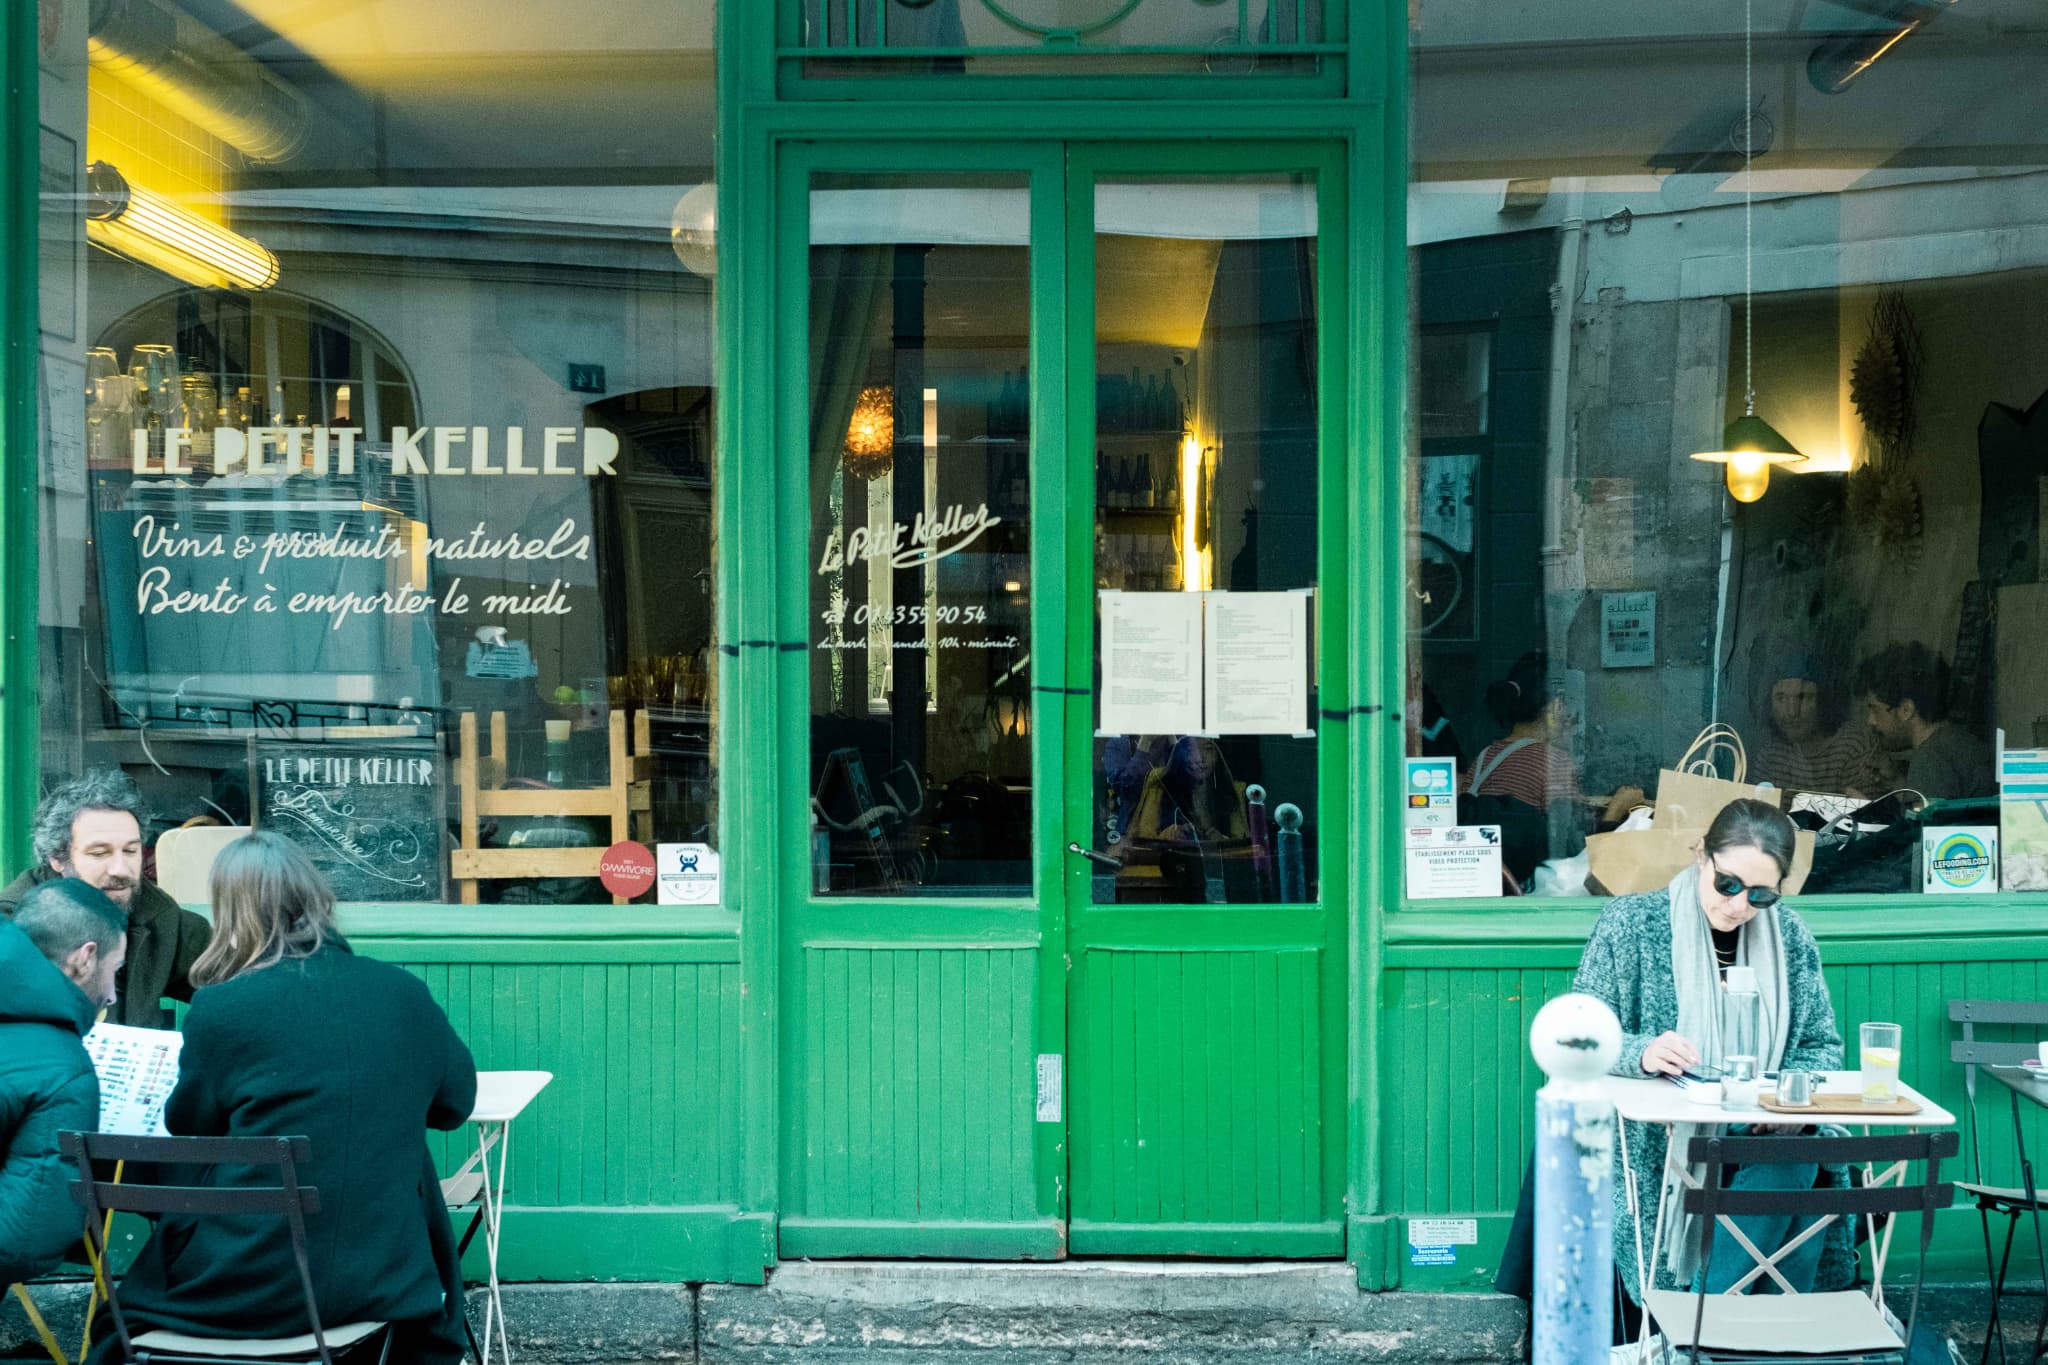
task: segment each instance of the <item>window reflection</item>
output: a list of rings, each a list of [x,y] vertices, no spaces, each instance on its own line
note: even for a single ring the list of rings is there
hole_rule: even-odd
[[[811,514],[812,886],[818,895],[1028,894],[1032,783],[1030,683],[1029,430],[1027,199],[1017,181],[818,178],[812,198],[811,308],[812,404]]]
[[[1315,186],[1305,179],[1269,179],[1104,183],[1097,192],[1096,569],[1099,638],[1095,847],[1114,861],[1097,865],[1093,898],[1100,903],[1267,903],[1315,896],[1316,792],[1311,590],[1316,583]],[[1163,722],[1149,733],[1122,727],[1124,718]]]

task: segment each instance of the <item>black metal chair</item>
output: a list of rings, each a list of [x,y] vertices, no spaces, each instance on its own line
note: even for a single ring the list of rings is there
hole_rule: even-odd
[[[2002,1363],[2008,1359],[2000,1312],[2013,1243],[2020,1219],[2048,1206],[2048,1200],[2035,1185],[2036,1194],[2030,1198],[2025,1187],[1985,1184],[1977,1100],[1977,1068],[1981,1065],[2014,1065],[2036,1056],[2037,1042],[1986,1041],[1975,1036],[1978,1025],[2031,1027],[2039,1037],[2048,1035],[2048,1003],[1959,999],[1948,1001],[1948,1018],[1961,1026],[1961,1037],[1951,1041],[1951,1062],[1963,1065],[1970,1140],[1968,1178],[1956,1186],[1974,1201],[1979,1211],[1992,1290],[1991,1309],[1979,1362],[1988,1361],[1992,1341],[1996,1338]],[[1995,1214],[2007,1219],[2003,1250],[1994,1262],[1990,1218]],[[2018,1121],[2017,1099],[2014,1095],[2014,1117]]]
[[[277,1365],[281,1362],[312,1361],[332,1365],[336,1357],[382,1335],[379,1365],[388,1360],[392,1338],[386,1322],[358,1322],[326,1328],[320,1319],[307,1251],[306,1217],[319,1211],[318,1189],[298,1183],[298,1165],[309,1156],[310,1144],[305,1137],[247,1138],[145,1137],[67,1131],[60,1135],[61,1151],[80,1173],[70,1186],[73,1199],[85,1209],[87,1247],[97,1268],[106,1266],[105,1215],[111,1212],[194,1216],[269,1216],[281,1219],[288,1229],[311,1331],[297,1337],[266,1339],[202,1337],[160,1330],[131,1335],[118,1297],[105,1285],[122,1360],[130,1365]],[[276,1185],[214,1187],[99,1180],[93,1165],[119,1163],[162,1169],[229,1164],[276,1171]]]
[[[1703,1221],[1702,1265],[1711,1258],[1719,1216],[1857,1217],[1912,1212],[1921,1213],[1918,1259],[1903,1336],[1894,1329],[1877,1303],[1859,1291],[1794,1294],[1738,1294],[1698,1291],[1652,1290],[1647,1307],[1674,1350],[1689,1342],[1689,1365],[1713,1365],[1777,1358],[1797,1359],[1805,1365],[1904,1365],[1914,1330],[1935,1212],[1953,1202],[1954,1186],[1939,1179],[1940,1161],[1958,1154],[1960,1137],[1952,1131],[1843,1137],[1811,1136],[1696,1137],[1688,1144],[1688,1162],[1706,1167],[1701,1187],[1684,1191],[1681,1207]],[[1891,1163],[1924,1161],[1924,1176],[1916,1183],[1873,1187],[1754,1190],[1724,1188],[1726,1168],[1738,1165]],[[1794,1333],[1810,1338],[1791,1350]],[[1810,1339],[1818,1326],[1823,1339]]]

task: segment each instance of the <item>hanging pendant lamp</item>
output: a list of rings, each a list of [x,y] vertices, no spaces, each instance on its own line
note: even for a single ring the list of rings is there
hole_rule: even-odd
[[[1771,466],[1797,464],[1806,458],[1792,443],[1755,412],[1753,311],[1753,159],[1755,108],[1753,93],[1753,29],[1750,0],[1746,0],[1744,46],[1745,99],[1743,116],[1744,170],[1745,284],[1744,288],[1745,414],[1725,427],[1720,448],[1692,453],[1691,459],[1724,465],[1727,491],[1736,502],[1753,503],[1762,497],[1767,488]]]

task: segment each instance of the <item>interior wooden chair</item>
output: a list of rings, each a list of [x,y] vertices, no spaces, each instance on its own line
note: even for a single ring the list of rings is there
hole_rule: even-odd
[[[306,1137],[246,1138],[146,1137],[68,1131],[60,1135],[61,1150],[80,1172],[70,1186],[74,1200],[86,1210],[86,1245],[96,1268],[107,1265],[104,1231],[108,1212],[201,1217],[266,1215],[281,1218],[289,1235],[311,1330],[298,1336],[264,1339],[203,1337],[162,1330],[131,1334],[118,1296],[103,1283],[123,1361],[131,1365],[276,1365],[317,1360],[324,1365],[382,1335],[379,1365],[385,1365],[392,1345],[387,1323],[366,1320],[330,1327],[321,1322],[308,1258],[305,1218],[319,1211],[318,1189],[298,1183],[297,1167],[310,1153]],[[211,1187],[97,1180],[94,1163],[108,1167],[124,1161],[131,1172],[144,1165],[235,1165],[276,1170],[276,1185]]]
[[[1954,1186],[1939,1179],[1940,1161],[1959,1152],[1960,1136],[1952,1131],[1841,1137],[1811,1136],[1695,1137],[1688,1146],[1688,1162],[1706,1167],[1702,1187],[1685,1190],[1681,1207],[1704,1221],[1702,1265],[1710,1259],[1720,1216],[1771,1215],[1858,1217],[1911,1212],[1921,1213],[1918,1255],[1903,1335],[1893,1328],[1884,1310],[1869,1296],[1857,1290],[1806,1294],[1722,1293],[1651,1290],[1646,1305],[1674,1351],[1686,1350],[1689,1365],[1728,1365],[1774,1359],[1797,1360],[1806,1365],[1904,1365],[1916,1320],[1935,1212],[1953,1201]],[[1925,1162],[1920,1181],[1880,1187],[1741,1190],[1723,1188],[1728,1166],[1758,1164],[1887,1165],[1916,1161]]]

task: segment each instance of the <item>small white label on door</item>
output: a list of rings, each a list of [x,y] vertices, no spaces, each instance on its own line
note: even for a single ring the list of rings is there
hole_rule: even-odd
[[[1478,1241],[1476,1219],[1438,1219],[1434,1220],[1410,1220],[1409,1243],[1416,1248],[1476,1245]]]
[[[1063,1058],[1061,1054],[1039,1054],[1036,1059],[1036,1121],[1043,1123],[1057,1123],[1062,1121],[1062,1082]]]

